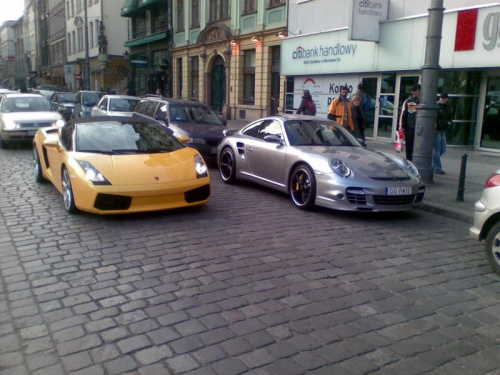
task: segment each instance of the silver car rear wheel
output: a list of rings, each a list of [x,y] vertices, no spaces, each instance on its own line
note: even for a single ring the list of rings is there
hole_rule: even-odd
[[[490,229],[486,238],[486,246],[485,244],[486,255],[489,263],[494,272],[500,275],[500,222],[498,222]]]
[[[234,153],[231,148],[227,147],[222,150],[219,159],[219,167],[220,175],[222,179],[225,183],[231,183],[229,184],[235,183],[236,179],[236,164],[235,157]]]
[[[73,193],[69,173],[67,169],[63,167],[62,176],[62,190],[63,200],[64,206],[67,212],[72,213],[76,213],[77,209],[75,205]]]
[[[314,174],[308,166],[304,165],[299,165],[292,172],[290,180],[290,194],[294,205],[300,209],[309,210],[313,208],[315,204],[316,192],[316,186]]]

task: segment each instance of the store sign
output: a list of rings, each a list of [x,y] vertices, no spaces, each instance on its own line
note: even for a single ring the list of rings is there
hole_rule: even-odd
[[[349,32],[348,37],[349,40],[359,40],[377,42],[380,40],[380,22],[388,19],[389,0],[351,0],[350,4]]]
[[[495,13],[489,13],[486,17],[483,24],[483,37],[484,39],[483,46],[485,50],[490,51],[496,47],[497,47],[497,44],[500,31],[499,25],[500,15],[500,11]]]
[[[343,86],[347,87],[350,96],[357,91],[357,86],[360,82],[360,78],[359,74],[350,74],[348,75],[308,76],[295,77],[294,82],[294,108],[299,108],[303,91],[304,90],[309,90],[317,107],[317,116],[326,118],[328,113],[329,108],[332,101],[339,96],[341,87]]]
[[[130,58],[130,64],[131,66],[142,67],[148,67],[148,57],[146,56],[135,56]]]

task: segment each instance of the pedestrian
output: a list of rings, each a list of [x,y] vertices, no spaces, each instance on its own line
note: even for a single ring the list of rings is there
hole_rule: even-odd
[[[303,90],[303,94],[301,102],[299,107],[296,112],[296,114],[301,114],[315,116],[316,112],[316,107],[309,90]]]
[[[404,132],[406,154],[406,158],[411,161],[412,160],[414,144],[415,127],[416,123],[417,109],[419,102],[420,91],[421,87],[420,84],[415,84],[411,90],[411,97],[404,101],[399,126]]]
[[[442,93],[439,100],[437,104],[438,109],[437,114],[435,135],[434,139],[433,162],[434,173],[440,175],[445,175],[445,172],[443,171],[440,157],[446,152],[446,132],[448,125],[451,125],[452,121],[452,114],[449,108],[448,103],[448,93]]]
[[[335,121],[340,124],[346,129],[352,133],[354,132],[354,125],[352,119],[352,112],[350,102],[347,98],[348,88],[344,86],[341,86],[340,91],[340,96],[333,100],[330,106],[328,114],[328,119]]]
[[[364,110],[361,105],[361,98],[358,94],[354,94],[351,100],[351,108],[352,116],[354,127],[354,133],[355,138],[363,140],[365,143],[364,126],[365,118],[364,114]]]

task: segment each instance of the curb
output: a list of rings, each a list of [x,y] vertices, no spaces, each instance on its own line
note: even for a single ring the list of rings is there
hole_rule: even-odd
[[[433,203],[429,203],[424,201],[422,209],[429,212],[437,214],[454,219],[469,223],[472,225],[474,218],[474,212],[469,213],[459,210],[448,207],[444,207],[440,205]]]

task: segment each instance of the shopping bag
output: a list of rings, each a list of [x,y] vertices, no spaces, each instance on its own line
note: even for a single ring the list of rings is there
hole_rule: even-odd
[[[397,132],[396,130],[396,137],[395,150],[397,153],[401,153],[404,149],[404,133],[402,130],[398,130]]]

